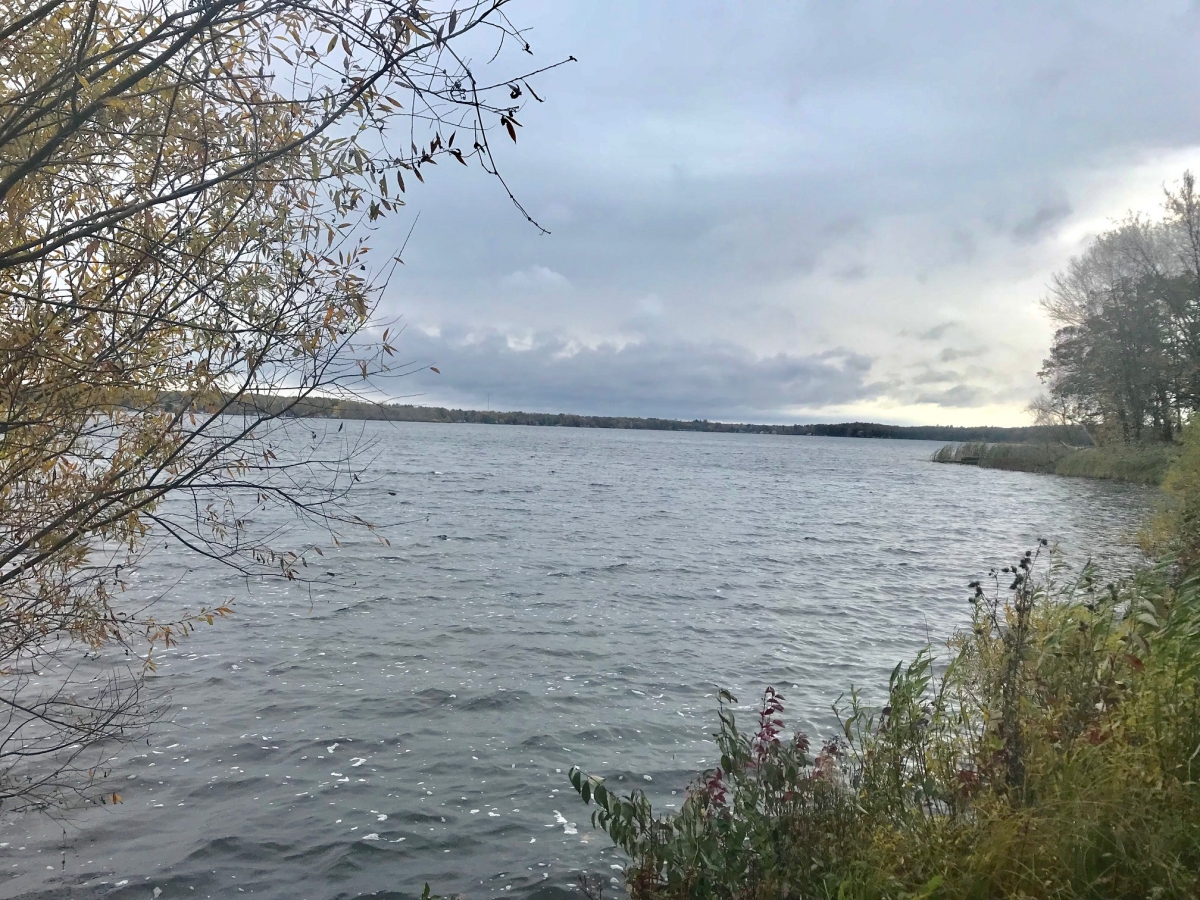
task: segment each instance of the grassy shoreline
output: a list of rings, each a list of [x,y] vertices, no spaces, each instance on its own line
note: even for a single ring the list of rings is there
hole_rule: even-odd
[[[972,465],[987,468],[1110,480],[1154,486],[1162,484],[1167,472],[1179,453],[1178,445],[1160,444],[1113,447],[1075,447],[1060,443],[1033,444],[967,442],[959,444],[948,444],[933,454],[930,460],[940,463]]]

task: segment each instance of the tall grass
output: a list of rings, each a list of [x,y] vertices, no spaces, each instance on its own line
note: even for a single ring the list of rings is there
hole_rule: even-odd
[[[935,453],[932,458],[935,462],[970,464],[982,467],[1037,472],[1053,472],[1058,462],[1076,450],[1063,444],[1024,444],[968,442],[947,445]]]
[[[1179,451],[1177,446],[1172,444],[1154,444],[1141,446],[1090,448],[1079,450],[1061,459],[1056,466],[1055,475],[1108,479],[1150,485],[1158,485],[1162,483]]]
[[[1079,477],[1107,479],[1153,485],[1160,484],[1178,453],[1178,447],[1170,444],[1131,445],[1095,448],[1076,448],[1061,444],[1020,444],[970,442],[959,444],[947,444],[931,456],[933,462],[977,465],[982,467]]]
[[[937,654],[931,649],[892,670],[885,704],[872,707],[854,690],[838,711],[840,730],[821,743],[785,729],[785,697],[768,687],[747,728],[735,698],[720,694],[715,765],[696,778],[677,814],[657,815],[642,791],[619,797],[576,767],[569,777],[583,800],[596,806],[592,820],[629,856],[625,876],[633,900],[760,900],[790,898],[982,900],[995,897],[1065,900],[1200,898],[1200,433],[1191,433],[1167,483],[1172,502],[1156,523],[1158,561],[1120,584],[1103,584],[1090,566],[1071,578],[1054,549],[1043,545],[971,587],[971,622]]]

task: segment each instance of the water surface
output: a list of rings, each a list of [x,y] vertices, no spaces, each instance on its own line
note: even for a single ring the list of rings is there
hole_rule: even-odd
[[[936,445],[923,442],[487,426],[371,423],[360,427],[377,452],[354,503],[371,520],[401,522],[388,530],[390,548],[358,535],[314,562],[317,586],[275,581],[248,584],[222,568],[163,552],[138,577],[137,588],[199,603],[236,598],[236,618],[200,632],[162,660],[154,686],[170,689],[175,710],[149,743],[125,750],[111,776],[125,804],[85,811],[62,826],[35,815],[0,822],[0,895],[50,897],[230,897],[242,892],[273,898],[409,897],[428,881],[436,891],[472,896],[565,896],[581,867],[618,876],[619,861],[571,791],[565,773],[575,763],[621,787],[642,786],[664,809],[674,806],[697,771],[712,763],[716,689],[729,688],[748,705],[767,683],[784,689],[791,722],[817,735],[830,731],[830,706],[853,682],[876,694],[895,662],[948,635],[968,614],[966,582],[1010,561],[1042,537],[1057,541],[1076,564],[1089,552],[1107,572],[1119,572],[1135,559],[1125,538],[1154,500],[1139,487],[927,463]],[[255,528],[288,527],[282,520],[253,522]]]

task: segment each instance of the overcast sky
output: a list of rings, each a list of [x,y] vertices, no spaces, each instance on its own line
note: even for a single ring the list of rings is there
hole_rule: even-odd
[[[530,32],[535,64],[574,54],[578,61],[533,83],[545,102],[524,109],[519,144],[500,147],[508,183],[551,235],[527,226],[496,184],[477,172],[441,166],[425,186],[409,187],[409,205],[375,244],[402,237],[420,212],[402,267],[388,288],[382,314],[403,317],[402,355],[439,366],[389,387],[424,405],[776,422],[864,420],[932,424],[1022,424],[1052,332],[1037,306],[1050,274],[1129,209],[1159,213],[1162,188],[1200,160],[1200,10],[1189,2],[749,2],[706,0],[519,0],[510,11]]]

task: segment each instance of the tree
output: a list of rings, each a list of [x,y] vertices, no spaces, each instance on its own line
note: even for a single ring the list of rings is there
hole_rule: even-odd
[[[1083,255],[1071,261],[1065,271],[1055,276],[1043,306],[1059,328],[1040,375],[1049,393],[1034,404],[1036,415],[1082,424],[1098,439],[1134,442],[1150,439],[1172,440],[1200,398],[1200,278],[1200,218],[1191,173],[1185,173],[1178,192],[1167,191],[1167,218],[1157,223],[1134,216],[1096,238]]]
[[[1200,406],[1200,199],[1197,195],[1194,175],[1189,170],[1183,174],[1177,189],[1165,191],[1167,245],[1170,256],[1170,272],[1161,279],[1164,301],[1169,312],[1176,355],[1180,361],[1180,378],[1181,405],[1192,411]]]
[[[531,49],[507,16],[508,0],[471,3],[437,12],[405,0],[0,0],[0,321],[0,705],[0,806],[44,805],[95,793],[93,774],[107,742],[132,735],[148,721],[139,682],[153,650],[230,611],[219,604],[164,622],[128,605],[122,573],[141,562],[152,538],[242,569],[296,578],[303,551],[256,543],[243,528],[246,509],[278,502],[337,529],[370,524],[342,513],[338,503],[356,476],[344,458],[319,480],[307,476],[319,459],[288,444],[288,410],[311,396],[339,397],[392,367],[393,336],[372,326],[372,311],[392,266],[371,264],[368,241],[375,222],[402,207],[406,176],[420,181],[440,160],[478,166],[499,179],[488,132],[498,127],[516,141],[517,114],[534,72],[481,82],[471,52]],[[180,495],[194,500],[185,513],[165,501]]]

